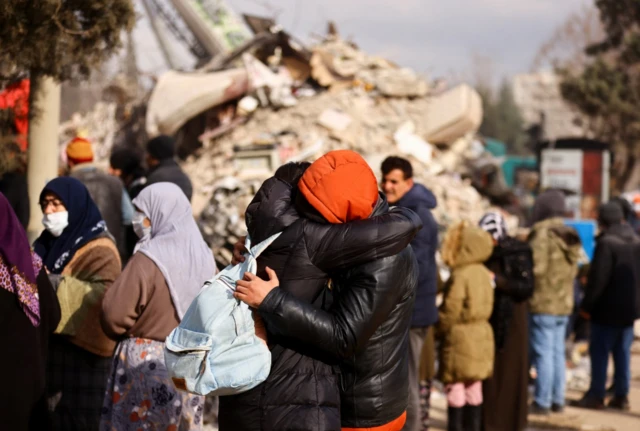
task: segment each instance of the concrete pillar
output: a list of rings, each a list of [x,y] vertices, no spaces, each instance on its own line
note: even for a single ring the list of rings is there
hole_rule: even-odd
[[[30,219],[28,229],[28,235],[31,242],[36,239],[43,229],[42,222],[42,214],[39,204],[39,195],[47,182],[58,176],[59,153],[58,148],[58,134],[60,119],[60,104],[61,96],[60,85],[49,77],[32,76],[31,85],[30,110],[36,114],[30,119],[29,130],[28,165],[28,185],[30,205]]]

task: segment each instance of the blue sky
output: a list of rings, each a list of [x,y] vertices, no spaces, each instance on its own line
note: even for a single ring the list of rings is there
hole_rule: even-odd
[[[227,0],[236,11],[264,15],[277,15],[278,22],[303,40],[310,41],[311,33],[324,34],[328,19],[335,21],[341,34],[351,39],[369,53],[382,55],[398,63],[430,76],[467,76],[472,68],[471,56],[478,55],[491,58],[497,77],[508,76],[529,71],[538,48],[568,16],[586,5],[592,4],[592,0]],[[147,70],[159,67],[158,59],[153,59],[151,42],[147,41],[142,51]],[[146,23],[141,19],[138,26],[143,30]]]

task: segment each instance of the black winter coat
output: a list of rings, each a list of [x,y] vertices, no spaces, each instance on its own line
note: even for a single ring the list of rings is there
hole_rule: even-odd
[[[395,205],[408,208],[417,213],[422,221],[423,227],[411,243],[412,248],[418,263],[419,271],[418,285],[416,291],[416,298],[412,320],[412,327],[428,327],[438,322],[438,311],[436,306],[437,284],[437,275],[436,254],[438,247],[438,226],[431,212],[438,205],[435,195],[421,184],[416,183]]]
[[[259,242],[278,232],[284,232],[258,259],[258,275],[265,278],[264,267],[268,266],[277,272],[281,287],[276,290],[285,292],[313,310],[329,306],[326,286],[330,273],[381,257],[393,255],[404,249],[422,226],[415,213],[405,209],[399,209],[373,219],[343,224],[320,224],[301,217],[293,206],[291,185],[273,177],[265,182],[248,208],[246,215],[249,234],[254,242]],[[316,430],[337,431],[341,430],[340,415],[339,370],[337,362],[304,340],[299,340],[273,332],[267,322],[268,341],[272,355],[272,368],[267,381],[250,391],[236,396],[221,397],[219,418],[221,431],[239,431],[254,430],[271,431]],[[383,198],[379,206],[385,208],[386,204]]]
[[[43,431],[50,429],[49,415],[45,390],[45,379],[49,341],[60,320],[60,307],[53,287],[50,282],[44,267],[36,277],[40,307],[40,326],[34,327],[23,310],[16,296],[11,292],[0,288],[0,328],[0,342],[3,347],[4,353],[0,359],[0,366],[3,371],[3,389],[0,393],[0,428],[4,430]]]
[[[532,251],[529,245],[514,238],[506,237],[495,245],[491,256],[485,264],[495,275],[496,288],[494,295],[494,306],[490,320],[494,333],[496,349],[500,350],[504,347],[513,312],[514,303],[519,303],[527,300],[532,296],[534,288],[533,267],[533,260]]]
[[[332,306],[326,311],[305,304],[282,289],[273,289],[260,306],[260,313],[268,327],[278,334],[291,337],[319,348],[341,361],[341,411],[343,427],[367,428],[381,426],[401,416],[407,407],[408,385],[408,331],[410,327],[418,274],[418,267],[411,248],[407,247],[397,255],[380,259],[357,266],[336,276]]]
[[[640,239],[628,224],[620,224],[608,228],[597,240],[595,252],[591,262],[585,294],[581,307],[585,311],[590,314],[593,322],[603,325],[621,327],[632,326],[635,320],[640,318]]]
[[[146,186],[156,183],[163,182],[168,182],[179,186],[191,202],[193,190],[191,181],[175,160],[171,159],[161,160],[159,164],[150,170],[147,177]]]

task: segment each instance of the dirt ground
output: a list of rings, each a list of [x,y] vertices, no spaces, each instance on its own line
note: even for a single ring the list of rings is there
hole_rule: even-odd
[[[640,431],[640,341],[636,341],[632,358],[632,378],[630,398],[631,412],[621,412],[609,410],[601,411],[594,411],[567,407],[565,413],[548,417],[529,416],[530,424],[526,431],[571,431],[575,430],[588,431]],[[431,412],[432,424],[430,430],[435,431],[446,431],[446,399],[442,393],[434,392],[432,396],[432,405]],[[567,396],[569,400],[577,400],[583,395],[583,391],[569,390]],[[204,431],[217,431],[217,427],[210,425],[204,427]]]
[[[568,407],[564,413],[547,417],[529,416],[530,424],[526,431],[570,430],[599,431],[640,431],[640,341],[636,341],[632,358],[632,378],[630,398],[631,406],[631,412],[622,412],[610,410],[598,411],[587,410]],[[442,394],[435,392],[432,396],[432,407],[431,411],[432,425],[431,430],[446,431],[446,400]],[[569,400],[578,400],[584,393],[576,391],[570,391],[566,394]]]

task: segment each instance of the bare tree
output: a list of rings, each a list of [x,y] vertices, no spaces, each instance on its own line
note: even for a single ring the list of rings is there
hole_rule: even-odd
[[[572,14],[556,29],[552,35],[539,49],[532,64],[532,71],[538,71],[546,67],[568,69],[572,71],[581,71],[590,60],[585,51],[585,47],[602,40],[606,34],[600,20],[598,9],[594,6],[589,5]]]

